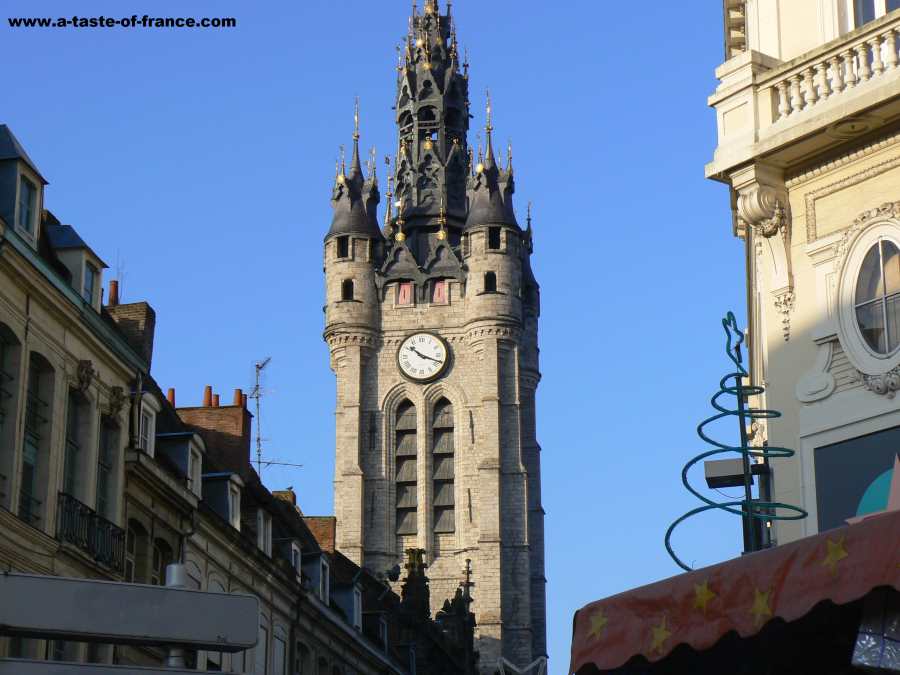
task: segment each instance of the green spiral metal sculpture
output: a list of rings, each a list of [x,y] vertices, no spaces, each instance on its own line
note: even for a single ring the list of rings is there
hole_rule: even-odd
[[[795,454],[793,450],[771,446],[756,448],[748,446],[747,423],[755,420],[779,418],[782,414],[777,411],[749,407],[748,397],[761,395],[765,389],[760,386],[743,384],[748,374],[742,364],[741,348],[744,340],[744,333],[738,329],[734,314],[730,311],[722,321],[726,336],[726,353],[737,369],[720,379],[719,390],[711,397],[711,405],[718,413],[702,421],[696,429],[699,437],[714,448],[691,459],[682,469],[682,482],[686,489],[705,504],[686,513],[671,524],[665,535],[665,548],[676,564],[686,571],[693,570],[675,554],[671,544],[671,536],[676,527],[685,520],[700,513],[716,509],[742,516],[750,544],[750,551],[755,549],[752,525],[755,520],[797,520],[807,517],[807,512],[798,506],[777,502],[754,500],[752,496],[752,481],[751,466],[756,458],[788,458]],[[716,502],[699,493],[689,482],[688,473],[693,466],[713,456],[737,453],[742,458],[744,481],[744,499],[725,502]],[[704,428],[726,417],[737,417],[740,431],[740,447],[720,442],[710,437]],[[734,407],[726,407],[721,400],[725,397],[734,397]]]

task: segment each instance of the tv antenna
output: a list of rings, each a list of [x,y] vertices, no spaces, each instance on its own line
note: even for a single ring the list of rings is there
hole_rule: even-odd
[[[272,359],[271,357],[267,357],[255,364],[255,385],[248,397],[255,400],[256,432],[256,453],[257,473],[262,481],[262,466],[284,466],[301,467],[304,465],[271,460],[264,460],[262,456],[262,443],[263,441],[261,429],[261,399],[263,395],[263,390],[261,386],[261,373],[268,366]]]

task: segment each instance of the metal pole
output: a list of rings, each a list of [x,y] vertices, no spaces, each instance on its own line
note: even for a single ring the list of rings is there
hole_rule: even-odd
[[[746,422],[745,400],[743,382],[743,376],[739,373],[735,375],[737,393],[738,413],[742,454],[742,462],[744,485],[744,505],[742,509],[744,544],[744,553],[752,552],[757,550],[756,539],[753,529],[753,518],[752,477],[750,459],[747,449],[748,445]]]

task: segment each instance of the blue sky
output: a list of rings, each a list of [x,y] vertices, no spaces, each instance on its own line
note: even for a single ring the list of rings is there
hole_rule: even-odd
[[[334,381],[323,340],[322,240],[330,221],[329,197],[338,145],[351,143],[353,96],[362,99],[362,145],[377,145],[381,156],[396,144],[392,113],[396,43],[405,32],[410,5],[399,0],[328,2],[109,2],[80,0],[79,15],[234,16],[239,27],[228,30],[10,30],[5,15],[71,16],[73,3],[6,0],[0,44],[7,72],[0,121],[10,125],[49,181],[46,204],[64,222],[73,224],[111,266],[124,268],[124,301],[149,300],[158,314],[153,374],[163,387],[177,387],[179,405],[199,404],[204,384],[212,384],[228,401],[233,387],[250,388],[254,361],[270,355],[262,422],[269,456],[303,464],[303,469],[267,469],[263,477],[271,489],[294,485],[306,514],[331,513]],[[727,189],[702,177],[715,145],[715,119],[706,104],[722,54],[721,8],[714,3],[620,3],[573,0],[565,3],[457,0],[453,9],[461,42],[470,51],[474,132],[484,124],[483,90],[491,87],[497,140],[514,143],[520,220],[527,200],[534,200],[535,272],[542,287],[541,348],[543,378],[538,395],[538,431],[542,448],[547,537],[549,640],[553,674],[566,672],[572,613],[584,603],[677,573],[661,540],[669,521],[695,505],[679,484],[681,464],[701,449],[693,427],[709,413],[708,399],[726,368],[719,319],[730,308],[743,317],[743,248],[732,236]],[[685,525],[675,544],[686,560],[706,564],[739,554],[740,519],[709,515]]]

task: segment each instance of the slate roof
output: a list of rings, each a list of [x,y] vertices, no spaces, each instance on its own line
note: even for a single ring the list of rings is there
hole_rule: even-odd
[[[0,161],[4,160],[17,159],[24,161],[38,176],[44,184],[48,184],[34,163],[27,154],[22,146],[7,125],[0,123]]]

